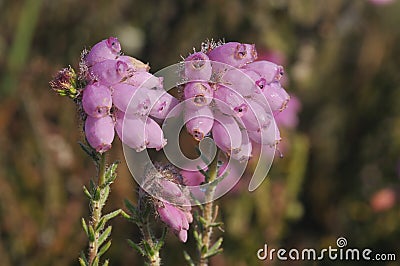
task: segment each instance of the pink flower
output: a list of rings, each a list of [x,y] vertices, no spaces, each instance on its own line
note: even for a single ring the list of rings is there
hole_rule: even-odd
[[[189,82],[194,81],[203,81],[207,82],[210,80],[212,72],[211,63],[208,56],[204,53],[200,52],[195,52],[197,53],[192,54],[186,58],[184,63],[185,71],[184,69],[185,77]]]
[[[91,147],[92,147],[98,152],[103,153],[111,148],[111,144],[114,138],[114,123],[111,117],[107,116],[99,118],[88,116],[85,122],[85,126],[84,130],[85,132],[86,138]]]
[[[185,242],[187,241],[187,231],[189,228],[189,223],[187,213],[175,206],[174,206],[166,202],[161,202],[159,206],[157,207],[157,211],[159,215],[161,220],[169,227],[173,230],[173,231],[178,237],[180,241]]]
[[[112,106],[112,99],[110,90],[105,86],[98,83],[94,83],[96,84],[91,84],[87,85],[83,91],[82,104],[84,111],[90,116],[100,118],[98,117],[103,117],[109,115],[109,112]]]
[[[146,119],[145,130],[145,139],[147,144],[146,147],[149,148],[154,148],[158,151],[162,149],[167,143],[167,141],[164,137],[164,136],[163,132],[161,128],[153,119],[149,118]]]
[[[108,59],[110,60],[105,60],[95,64],[89,68],[89,79],[92,80],[97,81],[107,86],[116,84],[129,77],[131,71],[126,63],[122,61],[118,60],[114,60]]]
[[[242,135],[238,124],[235,119],[231,116],[220,113],[215,113],[215,121],[212,130],[212,135],[216,145],[223,151],[229,154],[235,151],[240,149],[242,142]]]
[[[216,47],[207,53],[210,60],[224,63],[234,67],[241,67],[248,63],[253,62],[257,57],[257,53],[255,49],[255,45],[251,44],[243,44],[236,42],[229,42],[222,45]]]
[[[184,90],[184,99],[193,101],[194,105],[195,106],[199,106],[209,105],[211,102],[213,98],[213,91],[209,84],[204,82],[190,82],[185,85]]]
[[[142,151],[146,148],[147,144],[146,140],[145,123],[145,118],[138,116],[126,116],[122,111],[116,111],[116,122],[115,129],[118,135],[122,142],[138,152]]]
[[[152,104],[152,108],[150,112],[150,115],[155,118],[161,119],[165,119],[169,113],[179,102],[178,100],[168,93],[163,90],[160,93],[158,89],[156,93],[159,96],[154,96],[154,100],[155,100]]]
[[[211,110],[208,106],[204,106],[198,109],[186,108],[184,115],[184,119],[186,123],[186,128],[189,133],[198,141],[202,140],[212,129],[214,123],[213,114]]]
[[[116,57],[120,54],[121,48],[120,44],[117,38],[113,37],[109,37],[108,39],[101,41],[92,47],[92,48],[88,54],[86,55],[84,59],[87,65],[87,66],[91,66],[99,62],[101,62],[108,59],[116,59]]]

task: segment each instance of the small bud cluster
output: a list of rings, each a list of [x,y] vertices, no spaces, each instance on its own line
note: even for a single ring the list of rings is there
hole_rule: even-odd
[[[116,131],[121,141],[138,152],[148,148],[162,149],[166,144],[161,128],[154,119],[161,120],[165,118],[170,109],[174,107],[178,101],[163,89],[163,80],[149,73],[149,66],[130,56],[122,55],[120,42],[113,36],[94,45],[91,50],[82,57],[81,68],[81,73],[86,82],[86,86],[82,89],[82,106],[86,115],[85,128],[85,133],[88,143],[97,151],[101,153],[110,149]]]
[[[187,131],[198,141],[202,140],[207,134],[211,133],[216,145],[223,151],[234,159],[241,161],[247,160],[251,156],[252,148],[252,142],[260,143],[264,145],[275,146],[280,140],[280,134],[273,117],[285,109],[290,97],[279,82],[284,72],[282,67],[266,60],[256,61],[257,53],[254,45],[230,42],[225,44],[216,44],[202,45],[203,50],[192,54],[183,61],[184,69],[182,74],[187,82],[184,86],[183,95],[185,102],[185,110],[184,117]]]

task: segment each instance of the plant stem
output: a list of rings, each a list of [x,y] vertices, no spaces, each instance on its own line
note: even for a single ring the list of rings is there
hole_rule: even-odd
[[[102,209],[103,205],[101,201],[92,199],[91,202],[91,212],[90,225],[95,229],[96,229],[100,220],[102,216]],[[92,265],[98,253],[99,246],[98,244],[99,234],[99,230],[95,230],[94,237],[94,241],[89,243],[88,258],[89,256],[89,265]],[[105,181],[106,158],[104,152],[101,156],[98,166],[98,172],[97,187],[100,187],[104,185]]]
[[[159,255],[159,251],[155,248],[155,244],[152,237],[152,234],[148,219],[148,217],[147,217],[144,224],[141,226],[141,230],[144,238],[144,240],[149,246],[151,250],[152,251],[147,253],[147,260],[148,265],[153,266],[160,266],[161,260]]]
[[[206,220],[206,226],[203,226],[201,234],[202,236],[202,246],[204,247],[199,250],[200,263],[198,264],[201,266],[208,266],[208,258],[205,256],[211,244],[211,238],[213,231],[213,227],[209,225],[214,222],[214,212],[213,197],[216,189],[216,185],[210,185],[206,191],[206,202],[203,209],[202,213],[202,217]],[[212,183],[216,180],[218,172],[218,157],[219,151],[216,155],[209,167],[208,176],[208,183]]]

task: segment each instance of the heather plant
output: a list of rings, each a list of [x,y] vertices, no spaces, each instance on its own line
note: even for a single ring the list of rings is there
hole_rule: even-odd
[[[171,230],[182,243],[187,241],[190,224],[194,225],[192,230],[197,252],[195,257],[185,251],[184,256],[189,265],[208,265],[210,257],[222,252],[223,237],[214,240],[214,229],[223,230],[223,225],[218,219],[219,208],[213,202],[229,191],[239,180],[252,156],[259,157],[260,168],[255,170],[249,185],[251,191],[258,187],[266,175],[281,138],[275,119],[287,106],[290,96],[281,85],[280,81],[284,73],[283,67],[265,60],[258,60],[255,45],[235,42],[221,42],[207,41],[202,44],[201,51],[192,53],[181,62],[163,72],[149,73],[150,66],[122,53],[119,41],[113,36],[96,44],[88,51],[82,51],[78,74],[71,67],[61,70],[50,84],[53,90],[59,94],[73,99],[82,120],[85,142],[80,144],[83,149],[93,160],[97,168],[97,178],[90,181],[89,187],[82,188],[89,199],[90,218],[82,220],[82,226],[88,238],[88,251],[79,257],[80,265],[108,265],[108,260],[100,260],[111,245],[110,237],[112,228],[107,222],[119,215],[139,226],[143,238],[137,243],[129,239],[128,244],[143,256],[149,265],[161,265],[160,251],[164,244],[167,229]],[[110,186],[115,181],[118,162],[107,163],[106,153],[111,149],[116,133],[124,145],[125,156],[133,176],[139,184],[137,204],[125,201],[127,212],[119,209],[107,214],[101,213],[110,193]],[[200,156],[195,160],[190,160],[174,149],[172,158],[170,146],[175,146],[174,138],[183,126],[198,144],[193,147]],[[140,161],[147,149],[163,152],[170,161],[154,161],[148,156],[145,161]],[[161,222],[166,226],[158,237],[155,226]],[[167,92],[170,87],[178,87],[177,97]],[[175,161],[177,155],[185,160]],[[172,83],[169,76],[174,76]]]

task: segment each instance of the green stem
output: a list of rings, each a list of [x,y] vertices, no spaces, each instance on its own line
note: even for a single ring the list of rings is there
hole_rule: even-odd
[[[95,200],[91,199],[91,214],[90,225],[95,229],[96,229],[100,220],[102,216],[102,208],[103,206],[100,200]],[[98,253],[99,246],[98,242],[100,233],[99,230],[95,230],[94,241],[89,243],[88,258],[89,256],[89,265],[93,265],[93,263]],[[98,174],[97,187],[102,187],[105,183],[106,158],[105,154],[103,153],[99,162],[98,167]]]
[[[152,237],[152,233],[149,222],[147,217],[142,227],[141,225],[141,229],[144,239],[144,241],[147,242],[151,250],[151,253],[147,252],[147,260],[148,265],[153,266],[160,266],[161,264],[161,260],[159,255],[159,251],[155,248],[155,244]]]
[[[211,239],[213,231],[213,227],[209,225],[214,222],[214,210],[213,199],[216,188],[216,185],[210,185],[206,191],[206,202],[203,209],[202,213],[202,217],[206,220],[206,226],[201,227],[203,228],[201,233],[202,237],[202,246],[204,247],[198,250],[200,258],[200,266],[208,266],[208,258],[205,257],[208,250],[209,250],[211,243]],[[210,184],[216,180],[218,173],[218,157],[219,151],[216,155],[209,167],[208,174],[208,183]]]

